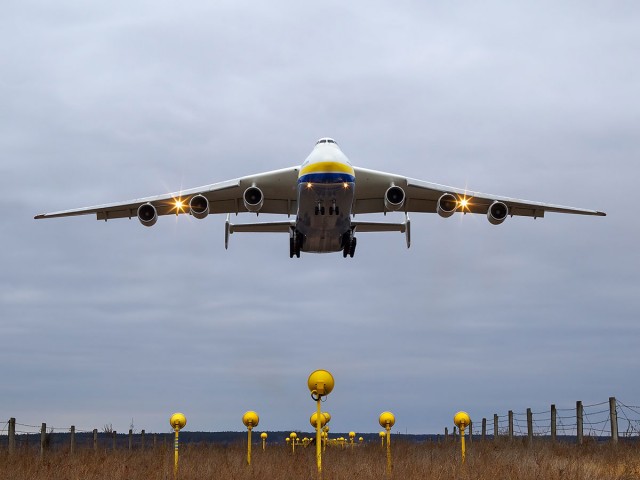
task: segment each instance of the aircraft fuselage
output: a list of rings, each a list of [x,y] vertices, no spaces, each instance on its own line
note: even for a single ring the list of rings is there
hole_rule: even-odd
[[[355,192],[355,177],[354,170],[348,159],[333,140],[324,138],[319,140],[314,149],[301,166],[297,186],[297,200],[298,210],[294,235],[301,251],[318,253],[343,251],[352,234],[350,218]]]

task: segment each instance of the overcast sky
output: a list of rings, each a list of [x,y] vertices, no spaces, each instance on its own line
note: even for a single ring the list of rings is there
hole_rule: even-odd
[[[394,411],[399,432],[439,434],[461,408],[477,420],[500,413],[604,401],[611,395],[636,406],[640,400],[638,341],[640,337],[640,225],[635,195],[640,173],[640,7],[637,2],[354,2],[138,1],[93,2],[8,0],[0,17],[0,183],[5,213],[0,217],[0,417],[27,424],[92,429],[111,423],[115,429],[169,430],[168,417],[177,410],[186,414],[189,430],[242,430],[241,415],[250,408],[260,414],[260,430],[310,429],[309,416],[315,409],[306,386],[307,376],[318,367],[332,371],[336,387],[323,407],[332,414],[332,431],[376,432],[380,411]],[[34,221],[34,214],[155,195],[301,163],[320,136],[333,136],[355,165],[500,195],[606,211],[607,218],[549,214],[544,219],[512,218],[494,227],[483,216],[412,215],[412,248],[399,233],[360,234],[355,258],[344,260],[340,254],[289,256],[287,235],[235,234],[224,251],[224,216],[161,218],[153,228],[144,228],[136,219],[98,223],[93,216]]]

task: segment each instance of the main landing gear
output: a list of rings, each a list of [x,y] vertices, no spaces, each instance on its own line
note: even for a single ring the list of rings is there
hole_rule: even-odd
[[[294,254],[298,258],[300,258],[300,254],[304,236],[300,232],[293,228],[293,232],[290,236],[290,258],[294,258]]]
[[[357,243],[357,238],[353,234],[353,230],[350,230],[344,234],[342,242],[343,246],[343,256],[345,259],[348,255],[351,259],[354,255]]]

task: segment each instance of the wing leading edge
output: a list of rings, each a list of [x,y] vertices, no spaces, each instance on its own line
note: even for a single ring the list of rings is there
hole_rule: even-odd
[[[295,215],[297,211],[296,189],[299,167],[291,167],[162,195],[145,197],[127,201],[41,214],[33,218],[39,219],[94,214],[98,220],[138,217],[138,208],[146,204],[153,204],[158,216],[189,213],[189,201],[196,196],[204,196],[208,202],[208,213],[221,214],[257,211],[247,207],[244,196],[248,188],[257,187],[262,195],[259,213]],[[458,210],[467,213],[486,214],[495,202],[502,202],[508,209],[508,216],[544,217],[545,212],[606,216],[604,212],[512,198],[466,190],[384,172],[354,167],[356,182],[355,195],[352,214],[383,213],[390,211],[385,204],[385,193],[392,186],[401,187],[405,196],[400,212],[438,213],[438,202],[444,194],[452,194],[459,200],[465,200],[464,206]],[[368,228],[362,223],[359,230],[363,232]],[[238,226],[235,231],[241,231],[242,227]]]
[[[600,216],[606,216],[605,212],[531,201],[472,191],[438,184],[384,172],[354,167],[356,178],[356,197],[353,210],[353,214],[378,213],[384,213],[390,210],[385,205],[385,193],[390,186],[396,186],[402,188],[405,194],[405,199],[401,211],[423,213],[436,213],[439,199],[447,193],[454,195],[460,200],[465,200],[465,205],[461,211],[486,215],[491,205],[497,202],[503,202],[508,208],[508,215],[514,216],[544,217],[545,212],[563,213]]]
[[[208,200],[209,206],[208,213],[218,214],[225,213],[238,213],[251,211],[245,206],[244,195],[248,188],[258,186],[263,197],[260,213],[286,214],[291,215],[296,213],[296,185],[299,167],[293,167],[249,176],[172,193],[141,198],[127,201],[36,215],[34,219],[51,218],[95,214],[98,220],[105,220],[120,218],[132,218],[137,216],[139,207],[145,204],[153,204],[158,216],[164,215],[189,213],[189,201],[196,195],[204,196]]]

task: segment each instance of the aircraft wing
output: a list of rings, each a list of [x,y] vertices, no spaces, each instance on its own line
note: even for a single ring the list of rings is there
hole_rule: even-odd
[[[437,184],[393,174],[372,170],[354,167],[356,179],[356,196],[353,209],[353,214],[380,213],[389,211],[385,206],[385,193],[390,186],[394,185],[403,189],[405,193],[405,201],[400,211],[428,213],[436,213],[438,200],[447,192],[455,196],[460,200],[466,199],[466,205],[463,212],[486,214],[490,206],[497,201],[507,205],[509,215],[536,217],[544,217],[545,212],[566,213],[575,214],[605,216],[604,212],[524,200],[483,193]]]
[[[243,195],[247,188],[254,186],[261,190],[264,201],[259,213],[295,214],[297,210],[296,199],[296,190],[299,167],[292,167],[274,171],[258,174],[163,195],[153,196],[115,203],[35,215],[35,219],[62,217],[79,215],[94,214],[98,220],[106,220],[118,218],[129,218],[136,217],[138,208],[143,204],[150,203],[155,207],[158,216],[163,215],[189,213],[189,202],[192,197],[199,195],[206,197],[209,202],[209,213],[215,214],[224,213],[239,213],[248,211],[244,204]]]

